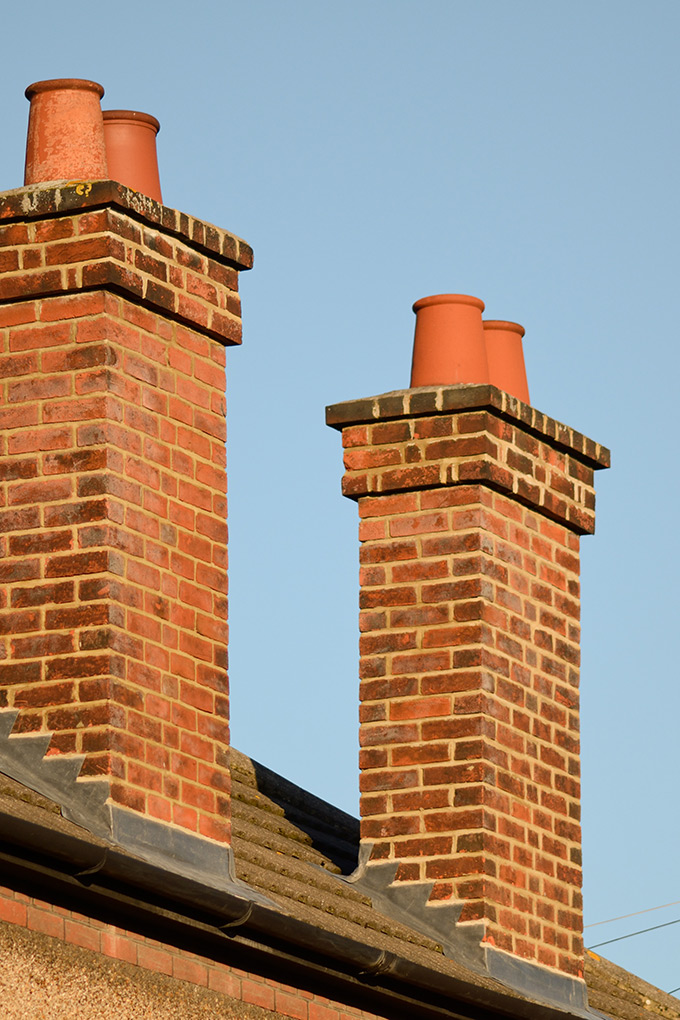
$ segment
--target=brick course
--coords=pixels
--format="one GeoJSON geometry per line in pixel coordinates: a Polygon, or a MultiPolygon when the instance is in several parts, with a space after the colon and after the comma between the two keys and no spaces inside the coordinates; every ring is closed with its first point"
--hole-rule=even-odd
{"type": "Polygon", "coordinates": [[[238,294],[238,270],[252,266],[252,249],[232,234],[162,206],[113,182],[77,182],[57,189],[37,185],[0,195],[0,302],[102,288],[120,293],[150,309],[228,344],[241,342],[240,301],[238,294]]]}
{"type": "Polygon", "coordinates": [[[115,802],[222,842],[229,840],[225,402],[225,346],[241,339],[236,270],[247,267],[249,249],[232,236],[106,182],[95,182],[88,191],[36,187],[0,197],[0,252],[8,256],[0,282],[0,577],[0,705],[21,709],[17,731],[55,731],[50,752],[87,754],[82,775],[109,777],[115,802]],[[34,215],[9,223],[28,207],[34,215]]]}
{"type": "Polygon", "coordinates": [[[398,860],[398,881],[433,881],[432,901],[462,901],[461,921],[483,921],[489,944],[575,976],[582,973],[582,942],[578,696],[579,672],[579,535],[594,530],[593,469],[608,465],[608,452],[492,387],[463,386],[398,393],[328,408],[328,422],[342,430],[346,469],[342,491],[358,502],[360,519],[361,839],[373,845],[372,860],[398,860]]]}
{"type": "MultiPolygon", "coordinates": [[[[0,887],[0,921],[38,932],[67,944],[96,953],[125,965],[132,965],[213,991],[235,1001],[259,1006],[283,1017],[290,1017],[296,1020],[381,1020],[376,1015],[318,994],[294,987],[260,973],[245,971],[226,962],[199,955],[172,945],[108,923],[5,887],[0,887]]],[[[88,957],[83,953],[82,963],[84,971],[88,969],[88,957]]],[[[125,974],[128,980],[135,975],[128,969],[125,974]]],[[[228,945],[223,955],[228,956],[228,945]]]]}

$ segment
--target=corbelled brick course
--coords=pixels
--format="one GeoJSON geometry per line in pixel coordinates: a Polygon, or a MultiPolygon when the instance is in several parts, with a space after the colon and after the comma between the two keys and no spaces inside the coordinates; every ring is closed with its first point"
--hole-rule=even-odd
{"type": "Polygon", "coordinates": [[[115,802],[222,842],[229,840],[225,402],[225,346],[241,338],[236,270],[247,266],[247,246],[224,232],[160,206],[108,181],[81,188],[29,188],[0,197],[0,300],[0,683],[0,705],[21,709],[16,731],[54,731],[51,752],[87,754],[82,774],[109,776],[115,802]]]}
{"type": "Polygon", "coordinates": [[[252,251],[247,244],[230,233],[162,205],[113,181],[75,182],[58,188],[36,185],[0,195],[0,302],[100,288],[118,292],[154,311],[226,343],[240,343],[240,300],[238,296],[238,270],[252,267],[252,251]]]}
{"type": "Polygon", "coordinates": [[[344,493],[359,502],[361,552],[360,628],[362,840],[373,844],[372,860],[398,860],[398,881],[434,881],[431,899],[463,901],[461,921],[484,921],[487,942],[524,958],[579,976],[583,965],[581,890],[578,687],[579,679],[579,534],[594,531],[593,470],[608,465],[608,451],[490,386],[456,386],[400,392],[328,408],[328,423],[342,430],[345,459],[344,493]]]}

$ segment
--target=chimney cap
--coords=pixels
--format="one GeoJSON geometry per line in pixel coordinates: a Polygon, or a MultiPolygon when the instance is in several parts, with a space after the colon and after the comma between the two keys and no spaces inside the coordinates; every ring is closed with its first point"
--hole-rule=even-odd
{"type": "Polygon", "coordinates": [[[96,82],[89,80],[73,78],[66,79],[54,79],[35,82],[27,87],[25,91],[26,98],[30,101],[35,95],[49,91],[64,90],[70,90],[92,91],[96,93],[101,100],[105,91],[103,86],[96,82]]]}

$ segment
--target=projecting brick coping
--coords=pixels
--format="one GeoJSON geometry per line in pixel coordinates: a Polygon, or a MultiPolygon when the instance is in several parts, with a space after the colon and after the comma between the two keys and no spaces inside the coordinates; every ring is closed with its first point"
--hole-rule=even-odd
{"type": "Polygon", "coordinates": [[[253,267],[253,250],[243,239],[221,228],[164,205],[115,181],[101,180],[42,183],[0,193],[0,221],[7,222],[29,219],[44,219],[54,216],[63,216],[77,210],[113,205],[119,207],[141,221],[156,226],[207,253],[219,255],[233,263],[234,267],[245,271],[253,267]]]}
{"type": "Polygon", "coordinates": [[[609,451],[492,386],[461,385],[450,387],[401,391],[327,408],[327,423],[342,430],[346,472],[341,485],[344,495],[356,500],[427,490],[430,509],[438,505],[436,494],[449,487],[479,483],[501,492],[579,534],[593,533],[595,524],[594,470],[609,465],[609,451]]]}
{"type": "Polygon", "coordinates": [[[582,434],[491,385],[462,384],[450,386],[425,387],[393,391],[371,397],[329,405],[326,409],[326,423],[339,431],[350,425],[368,424],[408,417],[421,417],[449,411],[492,409],[500,413],[501,417],[516,422],[544,439],[553,440],[554,444],[582,460],[594,469],[610,467],[611,451],[582,434]]]}
{"type": "Polygon", "coordinates": [[[241,342],[240,300],[238,296],[238,272],[252,267],[252,250],[245,242],[226,231],[159,204],[114,182],[98,181],[35,186],[0,194],[0,301],[7,303],[98,289],[113,291],[229,346],[241,342]]]}

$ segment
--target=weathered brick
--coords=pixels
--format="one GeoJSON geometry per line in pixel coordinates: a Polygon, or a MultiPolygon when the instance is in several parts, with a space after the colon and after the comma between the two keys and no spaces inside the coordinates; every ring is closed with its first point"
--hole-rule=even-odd
{"type": "MultiPolygon", "coordinates": [[[[512,953],[569,970],[576,959],[567,952],[573,916],[556,929],[559,939],[567,939],[560,963],[542,936],[538,905],[561,903],[578,867],[562,878],[552,871],[554,888],[547,890],[535,882],[534,855],[540,844],[546,859],[570,862],[569,851],[578,849],[580,832],[565,791],[577,750],[567,755],[553,717],[563,726],[576,704],[578,632],[569,630],[577,616],[578,532],[583,530],[570,461],[553,444],[560,429],[548,425],[544,439],[527,432],[525,422],[504,421],[491,410],[437,414],[425,399],[427,417],[413,418],[400,414],[411,399],[407,393],[378,403],[382,414],[394,416],[367,426],[351,416],[372,417],[375,404],[345,405],[328,420],[342,420],[346,471],[343,490],[358,501],[361,524],[361,739],[362,839],[372,839],[374,859],[399,859],[398,881],[434,880],[433,900],[466,899],[462,918],[483,918],[489,938],[512,953]],[[442,838],[423,838],[420,826],[442,838]]],[[[581,471],[578,479],[586,486],[593,481],[581,471]]]]}
{"type": "Polygon", "coordinates": [[[0,307],[0,325],[6,329],[0,372],[6,402],[0,413],[6,439],[0,449],[0,476],[6,501],[0,513],[2,604],[0,627],[7,657],[2,663],[3,707],[22,706],[21,727],[28,732],[50,724],[56,729],[52,751],[87,753],[83,774],[115,776],[115,801],[217,839],[228,839],[229,824],[211,789],[228,789],[227,761],[217,753],[226,741],[226,583],[224,345],[239,341],[238,244],[227,246],[224,233],[186,218],[187,236],[180,242],[176,218],[169,229],[129,216],[117,191],[115,209],[100,195],[94,208],[82,203],[66,216],[63,208],[31,223],[31,247],[26,223],[0,227],[0,296],[17,302],[0,307]],[[173,785],[168,748],[174,744],[188,762],[212,763],[199,786],[173,785]],[[182,676],[192,681],[179,693],[182,676]],[[25,245],[19,258],[12,244],[25,245]]]}

